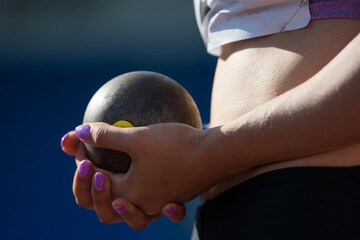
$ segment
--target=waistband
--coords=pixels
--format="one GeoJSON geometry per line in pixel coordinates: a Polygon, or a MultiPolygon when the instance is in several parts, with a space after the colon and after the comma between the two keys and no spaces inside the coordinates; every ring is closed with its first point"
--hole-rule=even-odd
{"type": "Polygon", "coordinates": [[[354,167],[296,167],[277,170],[259,175],[242,183],[207,201],[199,207],[196,222],[196,228],[200,239],[279,239],[360,239],[360,229],[357,224],[360,217],[360,166],[354,167]],[[341,237],[344,232],[351,234],[352,238],[341,237]]]}
{"type": "Polygon", "coordinates": [[[309,7],[311,19],[325,19],[334,18],[355,19],[360,19],[360,1],[358,0],[309,0],[309,7]]]}
{"type": "Polygon", "coordinates": [[[206,201],[204,205],[212,205],[214,202],[233,199],[238,197],[242,201],[246,201],[249,196],[250,201],[247,203],[256,205],[256,203],[251,201],[254,196],[260,197],[273,197],[277,192],[282,193],[285,191],[296,191],[297,186],[301,186],[302,190],[311,191],[318,191],[317,188],[321,188],[326,185],[346,186],[353,187],[360,191],[360,166],[356,166],[352,167],[294,167],[275,170],[261,174],[243,182],[236,186],[222,193],[210,200],[206,201]]]}

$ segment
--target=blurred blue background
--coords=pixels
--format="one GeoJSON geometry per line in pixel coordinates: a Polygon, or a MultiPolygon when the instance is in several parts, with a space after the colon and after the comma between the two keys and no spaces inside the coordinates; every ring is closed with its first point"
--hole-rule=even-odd
{"type": "Polygon", "coordinates": [[[112,78],[120,74],[136,70],[146,70],[159,72],[169,76],[183,85],[190,93],[198,104],[204,123],[209,121],[210,94],[216,59],[206,53],[196,25],[192,1],[169,0],[165,1],[155,0],[120,1],[116,0],[88,1],[72,0],[0,0],[0,25],[1,133],[1,198],[0,239],[190,239],[197,200],[187,204],[189,214],[182,223],[174,223],[163,217],[149,226],[146,230],[134,231],[125,224],[106,225],[99,222],[95,213],[81,208],[76,205],[71,188],[75,166],[73,158],[63,153],[60,148],[60,139],[68,131],[80,124],[87,104],[91,97],[99,87],[112,78]]]}

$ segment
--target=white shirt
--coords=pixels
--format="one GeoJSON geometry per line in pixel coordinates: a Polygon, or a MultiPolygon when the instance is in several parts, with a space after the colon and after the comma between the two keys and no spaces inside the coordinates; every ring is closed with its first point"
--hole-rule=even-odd
{"type": "Polygon", "coordinates": [[[208,53],[217,56],[221,55],[221,47],[226,44],[237,41],[278,33],[282,31],[296,30],[307,26],[310,20],[310,14],[307,0],[304,4],[302,0],[194,0],[196,18],[199,29],[207,49],[208,53]]]}

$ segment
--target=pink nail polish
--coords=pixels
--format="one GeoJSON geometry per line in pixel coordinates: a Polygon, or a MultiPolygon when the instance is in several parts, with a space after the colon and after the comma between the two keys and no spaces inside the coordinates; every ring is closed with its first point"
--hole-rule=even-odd
{"type": "Polygon", "coordinates": [[[172,207],[168,207],[170,208],[165,209],[164,213],[166,213],[164,214],[170,217],[174,216],[175,215],[175,211],[172,207]]]}
{"type": "Polygon", "coordinates": [[[64,141],[68,138],[69,134],[70,133],[68,133],[64,135],[61,140],[61,147],[63,147],[64,141]]]}
{"type": "Polygon", "coordinates": [[[123,215],[124,214],[126,213],[126,208],[125,207],[120,205],[121,206],[113,206],[114,210],[118,212],[118,213],[123,215]]]}
{"type": "Polygon", "coordinates": [[[101,173],[99,172],[95,174],[94,185],[95,183],[95,188],[99,191],[100,191],[104,188],[106,180],[105,176],[101,173]]]}
{"type": "Polygon", "coordinates": [[[83,177],[87,177],[91,171],[92,170],[92,166],[90,162],[91,161],[85,160],[84,160],[80,163],[79,168],[79,174],[83,177]]]}
{"type": "Polygon", "coordinates": [[[90,134],[90,126],[88,125],[81,125],[77,127],[76,126],[75,132],[78,137],[83,140],[87,140],[89,138],[90,134]]]}

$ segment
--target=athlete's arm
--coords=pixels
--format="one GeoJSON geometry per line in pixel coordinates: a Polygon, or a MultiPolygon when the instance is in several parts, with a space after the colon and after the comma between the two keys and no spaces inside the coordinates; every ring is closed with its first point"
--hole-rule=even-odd
{"type": "Polygon", "coordinates": [[[223,175],[227,176],[241,172],[250,168],[270,163],[297,158],[332,150],[360,142],[360,33],[327,65],[319,72],[309,80],[232,122],[210,130],[204,148],[207,153],[205,161],[224,171],[223,175]],[[217,163],[221,159],[221,166],[217,163]]]}

